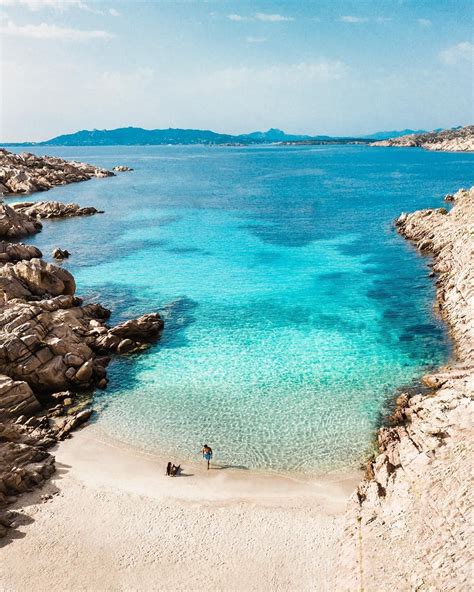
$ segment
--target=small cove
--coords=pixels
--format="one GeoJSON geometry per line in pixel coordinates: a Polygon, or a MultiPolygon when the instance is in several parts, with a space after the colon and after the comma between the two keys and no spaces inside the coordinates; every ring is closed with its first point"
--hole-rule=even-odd
{"type": "Polygon", "coordinates": [[[223,463],[253,469],[319,474],[356,467],[368,449],[382,410],[397,389],[414,383],[423,373],[449,359],[450,347],[443,325],[432,313],[434,291],[425,262],[393,229],[392,220],[402,211],[442,205],[442,195],[469,183],[473,155],[433,153],[403,149],[375,149],[361,146],[216,148],[194,147],[110,147],[37,149],[42,152],[110,167],[120,163],[134,167],[136,171],[56,189],[31,199],[57,199],[105,209],[105,215],[45,223],[44,232],[31,239],[48,256],[55,245],[74,253],[66,266],[75,274],[79,295],[102,302],[114,310],[114,321],[159,309],[167,325],[161,341],[145,354],[121,358],[110,365],[108,390],[97,394],[98,424],[111,436],[148,450],[195,460],[201,444],[208,440],[223,463]]]}

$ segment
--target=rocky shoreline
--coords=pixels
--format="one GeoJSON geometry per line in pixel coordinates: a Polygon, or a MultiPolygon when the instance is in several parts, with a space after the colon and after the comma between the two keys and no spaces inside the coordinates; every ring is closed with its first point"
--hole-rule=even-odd
{"type": "Polygon", "coordinates": [[[42,157],[26,152],[19,154],[12,153],[4,149],[0,149],[0,194],[15,194],[30,193],[48,190],[56,186],[87,180],[96,177],[100,178],[114,176],[113,172],[81,162],[69,161],[59,158],[47,156],[42,157]]]}
{"type": "Polygon", "coordinates": [[[460,128],[451,129],[438,132],[430,132],[419,134],[411,134],[394,138],[372,142],[369,146],[384,147],[419,147],[431,151],[444,151],[459,152],[474,151],[474,127],[473,125],[460,128]]]}
{"type": "Polygon", "coordinates": [[[368,463],[366,478],[351,497],[334,588],[340,592],[358,589],[369,591],[390,590],[470,590],[472,571],[472,527],[468,516],[473,503],[472,484],[474,365],[474,187],[469,190],[461,190],[445,199],[455,204],[451,211],[441,208],[401,215],[396,222],[397,230],[423,253],[433,257],[432,268],[438,277],[436,307],[448,325],[454,342],[456,357],[450,366],[423,378],[429,393],[399,397],[390,425],[381,428],[378,433],[378,455],[368,463]]]}
{"type": "MultiPolygon", "coordinates": [[[[92,411],[89,405],[93,389],[107,387],[107,367],[112,355],[140,351],[159,338],[164,323],[159,314],[153,312],[110,328],[107,322],[111,312],[99,304],[86,304],[77,296],[74,278],[67,270],[43,260],[41,251],[33,246],[11,241],[42,231],[40,219],[90,215],[99,212],[94,208],[81,208],[76,204],[49,201],[8,205],[0,204],[0,273],[0,538],[14,524],[15,514],[4,509],[23,493],[43,484],[55,471],[54,457],[47,450],[91,417],[92,411]]],[[[79,163],[67,164],[59,159],[47,159],[49,169],[34,170],[38,157],[20,155],[21,167],[5,174],[4,159],[17,163],[16,156],[1,150],[1,172],[4,186],[15,192],[43,190],[52,186],[86,179],[92,176],[109,176],[109,172],[79,163]]],[[[38,159],[44,165],[46,159],[38,159]]]]}

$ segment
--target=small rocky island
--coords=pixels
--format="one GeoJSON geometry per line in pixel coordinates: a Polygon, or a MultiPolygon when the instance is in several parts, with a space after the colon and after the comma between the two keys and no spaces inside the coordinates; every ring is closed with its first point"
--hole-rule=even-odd
{"type": "Polygon", "coordinates": [[[394,138],[372,142],[369,146],[388,147],[420,147],[432,151],[451,151],[455,152],[462,151],[474,151],[474,125],[464,127],[451,129],[435,132],[429,132],[418,134],[411,134],[394,138]]]}
{"type": "MultiPolygon", "coordinates": [[[[15,516],[4,508],[16,500],[18,495],[42,484],[55,470],[54,458],[47,450],[91,417],[90,402],[93,389],[107,387],[107,367],[112,355],[140,351],[159,338],[163,328],[163,321],[158,313],[147,314],[112,327],[107,322],[111,312],[100,304],[86,304],[77,296],[75,279],[67,270],[43,260],[41,251],[34,246],[11,241],[42,231],[40,219],[63,218],[95,214],[99,210],[54,201],[21,203],[13,205],[0,204],[0,319],[0,537],[5,535],[15,516]]],[[[113,173],[81,163],[72,163],[48,157],[41,158],[31,155],[14,155],[2,150],[0,154],[0,183],[11,193],[45,190],[56,185],[89,179],[94,176],[108,176],[113,173]]]]}

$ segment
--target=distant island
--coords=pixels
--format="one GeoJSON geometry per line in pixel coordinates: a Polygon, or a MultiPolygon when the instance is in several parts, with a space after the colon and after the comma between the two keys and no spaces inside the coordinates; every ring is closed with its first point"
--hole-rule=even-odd
{"type": "Polygon", "coordinates": [[[362,143],[367,144],[374,141],[421,132],[423,130],[410,130],[383,132],[377,132],[369,135],[358,137],[333,137],[326,135],[319,135],[315,136],[307,135],[288,134],[278,128],[270,128],[267,132],[256,131],[251,133],[238,135],[224,134],[206,130],[170,128],[149,130],[136,127],[127,127],[110,130],[83,130],[70,134],[62,135],[40,142],[0,143],[4,146],[26,145],[31,146],[94,146],[133,145],[247,145],[280,143],[289,144],[341,144],[362,143]]]}

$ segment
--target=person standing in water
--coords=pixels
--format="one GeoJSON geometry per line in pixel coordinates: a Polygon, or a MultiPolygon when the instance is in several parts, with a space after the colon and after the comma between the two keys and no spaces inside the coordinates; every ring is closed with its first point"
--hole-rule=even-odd
{"type": "Polygon", "coordinates": [[[213,454],[212,449],[206,444],[205,443],[201,451],[204,459],[207,461],[207,468],[209,471],[210,467],[210,462],[212,458],[213,454]]]}

